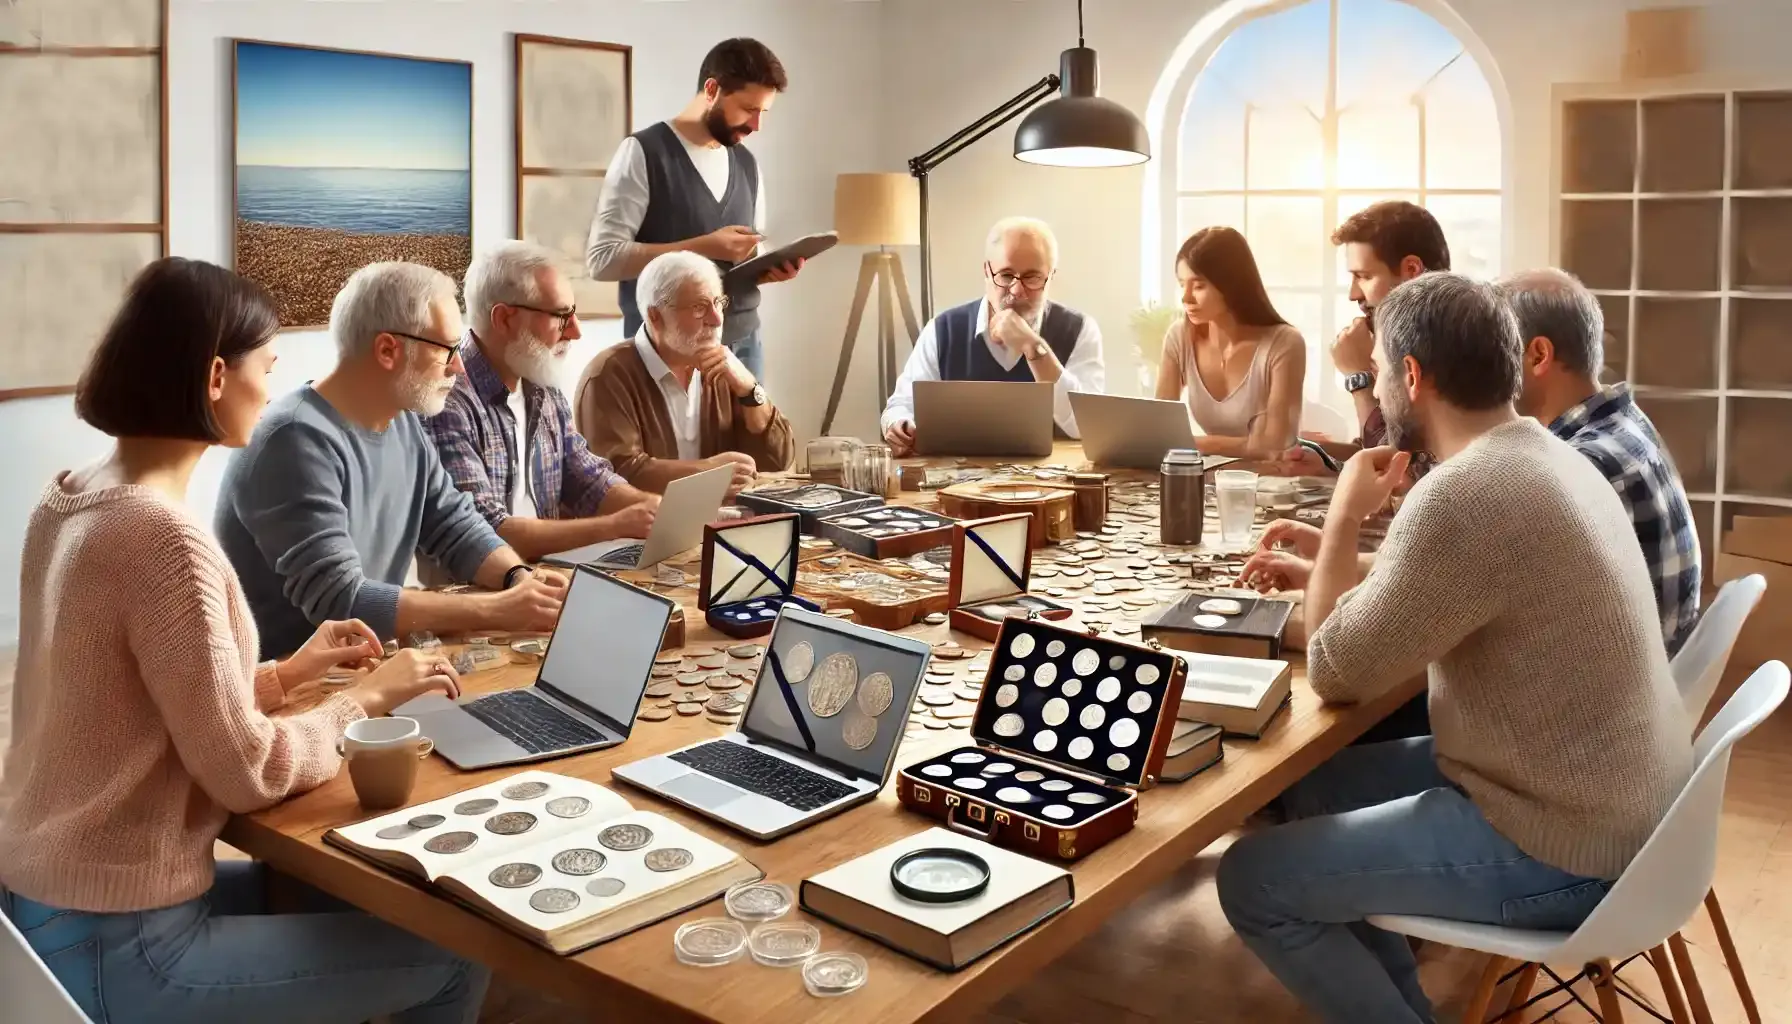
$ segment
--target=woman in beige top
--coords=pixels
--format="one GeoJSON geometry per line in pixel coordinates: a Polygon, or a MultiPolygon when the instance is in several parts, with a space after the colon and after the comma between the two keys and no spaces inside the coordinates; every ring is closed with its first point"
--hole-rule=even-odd
{"type": "Polygon", "coordinates": [[[1197,447],[1205,454],[1244,457],[1272,457],[1294,444],[1303,403],[1306,345],[1302,335],[1280,317],[1269,300],[1247,240],[1230,227],[1209,227],[1196,232],[1180,248],[1175,265],[1185,316],[1171,327],[1165,338],[1156,398],[1168,400],[1186,399],[1193,422],[1198,428],[1197,447]]]}

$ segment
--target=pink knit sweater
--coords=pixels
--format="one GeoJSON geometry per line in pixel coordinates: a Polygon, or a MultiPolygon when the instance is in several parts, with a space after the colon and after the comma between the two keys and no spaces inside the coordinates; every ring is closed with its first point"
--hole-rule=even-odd
{"type": "Polygon", "coordinates": [[[210,535],[184,511],[149,488],[126,486],[73,495],[61,473],[46,490],[28,525],[22,558],[20,646],[13,702],[13,740],[0,781],[0,885],[53,907],[116,913],[168,906],[204,894],[213,882],[213,845],[229,814],[256,811],[333,778],[340,765],[334,746],[348,723],[364,716],[356,702],[338,693],[307,713],[270,718],[285,697],[271,662],[257,666],[257,632],[232,568],[210,535]]]}

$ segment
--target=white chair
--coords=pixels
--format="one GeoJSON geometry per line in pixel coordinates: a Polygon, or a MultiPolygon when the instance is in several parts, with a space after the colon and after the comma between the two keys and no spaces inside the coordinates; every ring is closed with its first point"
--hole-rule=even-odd
{"type": "Polygon", "coordinates": [[[0,913],[0,993],[8,1008],[6,1020],[28,1021],[32,1024],[91,1024],[90,1020],[76,1005],[5,914],[0,913]]]}
{"type": "Polygon", "coordinates": [[[1544,932],[1418,916],[1374,915],[1367,922],[1386,931],[1489,954],[1489,960],[1462,1020],[1467,1024],[1483,1023],[1495,989],[1508,965],[1522,965],[1517,987],[1498,1021],[1524,1009],[1539,966],[1549,962],[1584,964],[1583,974],[1594,983],[1603,1020],[1610,1024],[1623,1021],[1618,990],[1613,984],[1611,961],[1646,953],[1662,984],[1677,1023],[1690,1020],[1668,964],[1666,943],[1693,914],[1712,885],[1725,779],[1733,746],[1786,700],[1792,676],[1785,664],[1771,660],[1755,672],[1737,691],[1694,743],[1694,773],[1650,838],[1598,906],[1573,933],[1544,932]]]}
{"type": "Polygon", "coordinates": [[[1320,431],[1340,442],[1350,442],[1357,438],[1359,431],[1356,423],[1344,414],[1319,402],[1307,400],[1303,402],[1299,426],[1299,431],[1320,431]]]}
{"type": "MultiPolygon", "coordinates": [[[[1671,662],[1671,671],[1691,725],[1695,728],[1724,673],[1731,653],[1746,621],[1764,594],[1766,580],[1760,573],[1727,581],[1709,606],[1703,612],[1695,628],[1671,662]]],[[[1749,1024],[1761,1024],[1761,1017],[1714,888],[1707,893],[1704,904],[1749,1024]]],[[[1679,968],[1696,1019],[1708,1018],[1704,996],[1682,936],[1677,932],[1668,942],[1679,968]]]]}

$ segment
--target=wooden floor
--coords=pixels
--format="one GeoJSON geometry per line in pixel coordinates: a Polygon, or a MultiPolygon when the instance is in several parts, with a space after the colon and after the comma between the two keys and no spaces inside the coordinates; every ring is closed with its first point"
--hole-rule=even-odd
{"type": "MultiPolygon", "coordinates": [[[[1220,911],[1210,878],[1224,844],[1211,848],[1178,876],[1149,894],[1028,985],[976,1018],[977,1024],[1139,1024],[1150,1021],[1204,1024],[1311,1020],[1236,939],[1220,911]]],[[[1781,951],[1792,947],[1792,733],[1792,711],[1782,710],[1747,740],[1734,756],[1725,804],[1716,886],[1766,1022],[1792,1021],[1792,964],[1781,951]]],[[[1461,951],[1428,946],[1421,952],[1422,980],[1438,1006],[1440,1022],[1456,1022],[1480,968],[1481,960],[1461,951]]],[[[1709,925],[1702,913],[1685,931],[1716,1022],[1744,1020],[1709,925]]],[[[488,1001],[481,1024],[559,1024],[588,1018],[499,980],[488,1001]]],[[[0,756],[9,737],[13,653],[0,649],[0,756]]],[[[1637,963],[1620,975],[1645,1001],[1660,1007],[1659,988],[1646,964],[1637,963]]],[[[1595,1019],[1573,1006],[1553,1019],[1571,1024],[1595,1019]]],[[[1584,984],[1580,989],[1590,1005],[1595,1002],[1584,984]]],[[[1639,1011],[1625,1020],[1649,1020],[1639,1011]]]]}

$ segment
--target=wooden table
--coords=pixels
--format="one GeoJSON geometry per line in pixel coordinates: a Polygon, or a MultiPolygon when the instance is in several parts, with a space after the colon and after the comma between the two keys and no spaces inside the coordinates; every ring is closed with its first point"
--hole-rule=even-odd
{"type": "MultiPolygon", "coordinates": [[[[1160,785],[1142,794],[1136,828],[1072,866],[1077,902],[1061,914],[957,973],[944,973],[817,919],[824,950],[849,949],[864,955],[871,971],[864,989],[841,999],[809,997],[796,970],[763,967],[746,958],[716,969],[678,964],[671,947],[673,930],[688,919],[724,914],[720,901],[569,957],[556,956],[404,878],[322,843],[324,831],[371,816],[358,806],[346,772],[319,788],[261,813],[234,818],[222,838],[257,859],[466,957],[483,962],[515,984],[529,985],[606,1019],[698,1020],[723,1022],[932,1021],[958,1018],[986,1006],[1073,947],[1111,915],[1154,886],[1422,688],[1422,678],[1393,687],[1374,702],[1348,707],[1323,707],[1305,683],[1304,664],[1297,655],[1291,708],[1258,741],[1226,740],[1224,761],[1184,783],[1160,785]]],[[[635,806],[664,814],[740,851],[771,879],[796,889],[803,878],[935,824],[899,806],[889,785],[877,799],[769,844],[756,842],[610,778],[611,767],[664,752],[723,731],[703,716],[675,717],[665,722],[638,722],[629,740],[619,748],[542,763],[539,767],[612,787],[635,806]]],[[[414,802],[431,800],[509,775],[516,767],[465,773],[431,757],[420,773],[414,802]]],[[[969,740],[967,734],[951,729],[904,741],[897,762],[905,765],[969,740]]],[[[535,666],[514,665],[467,676],[466,690],[477,693],[527,684],[535,666]]],[[[709,630],[695,609],[695,591],[677,591],[686,608],[688,642],[715,645],[730,642],[709,630]]],[[[986,646],[943,625],[914,627],[903,632],[937,642],[950,636],[969,647],[986,646]]],[[[1080,458],[1080,453],[1059,450],[1054,459],[1080,458]]]]}

